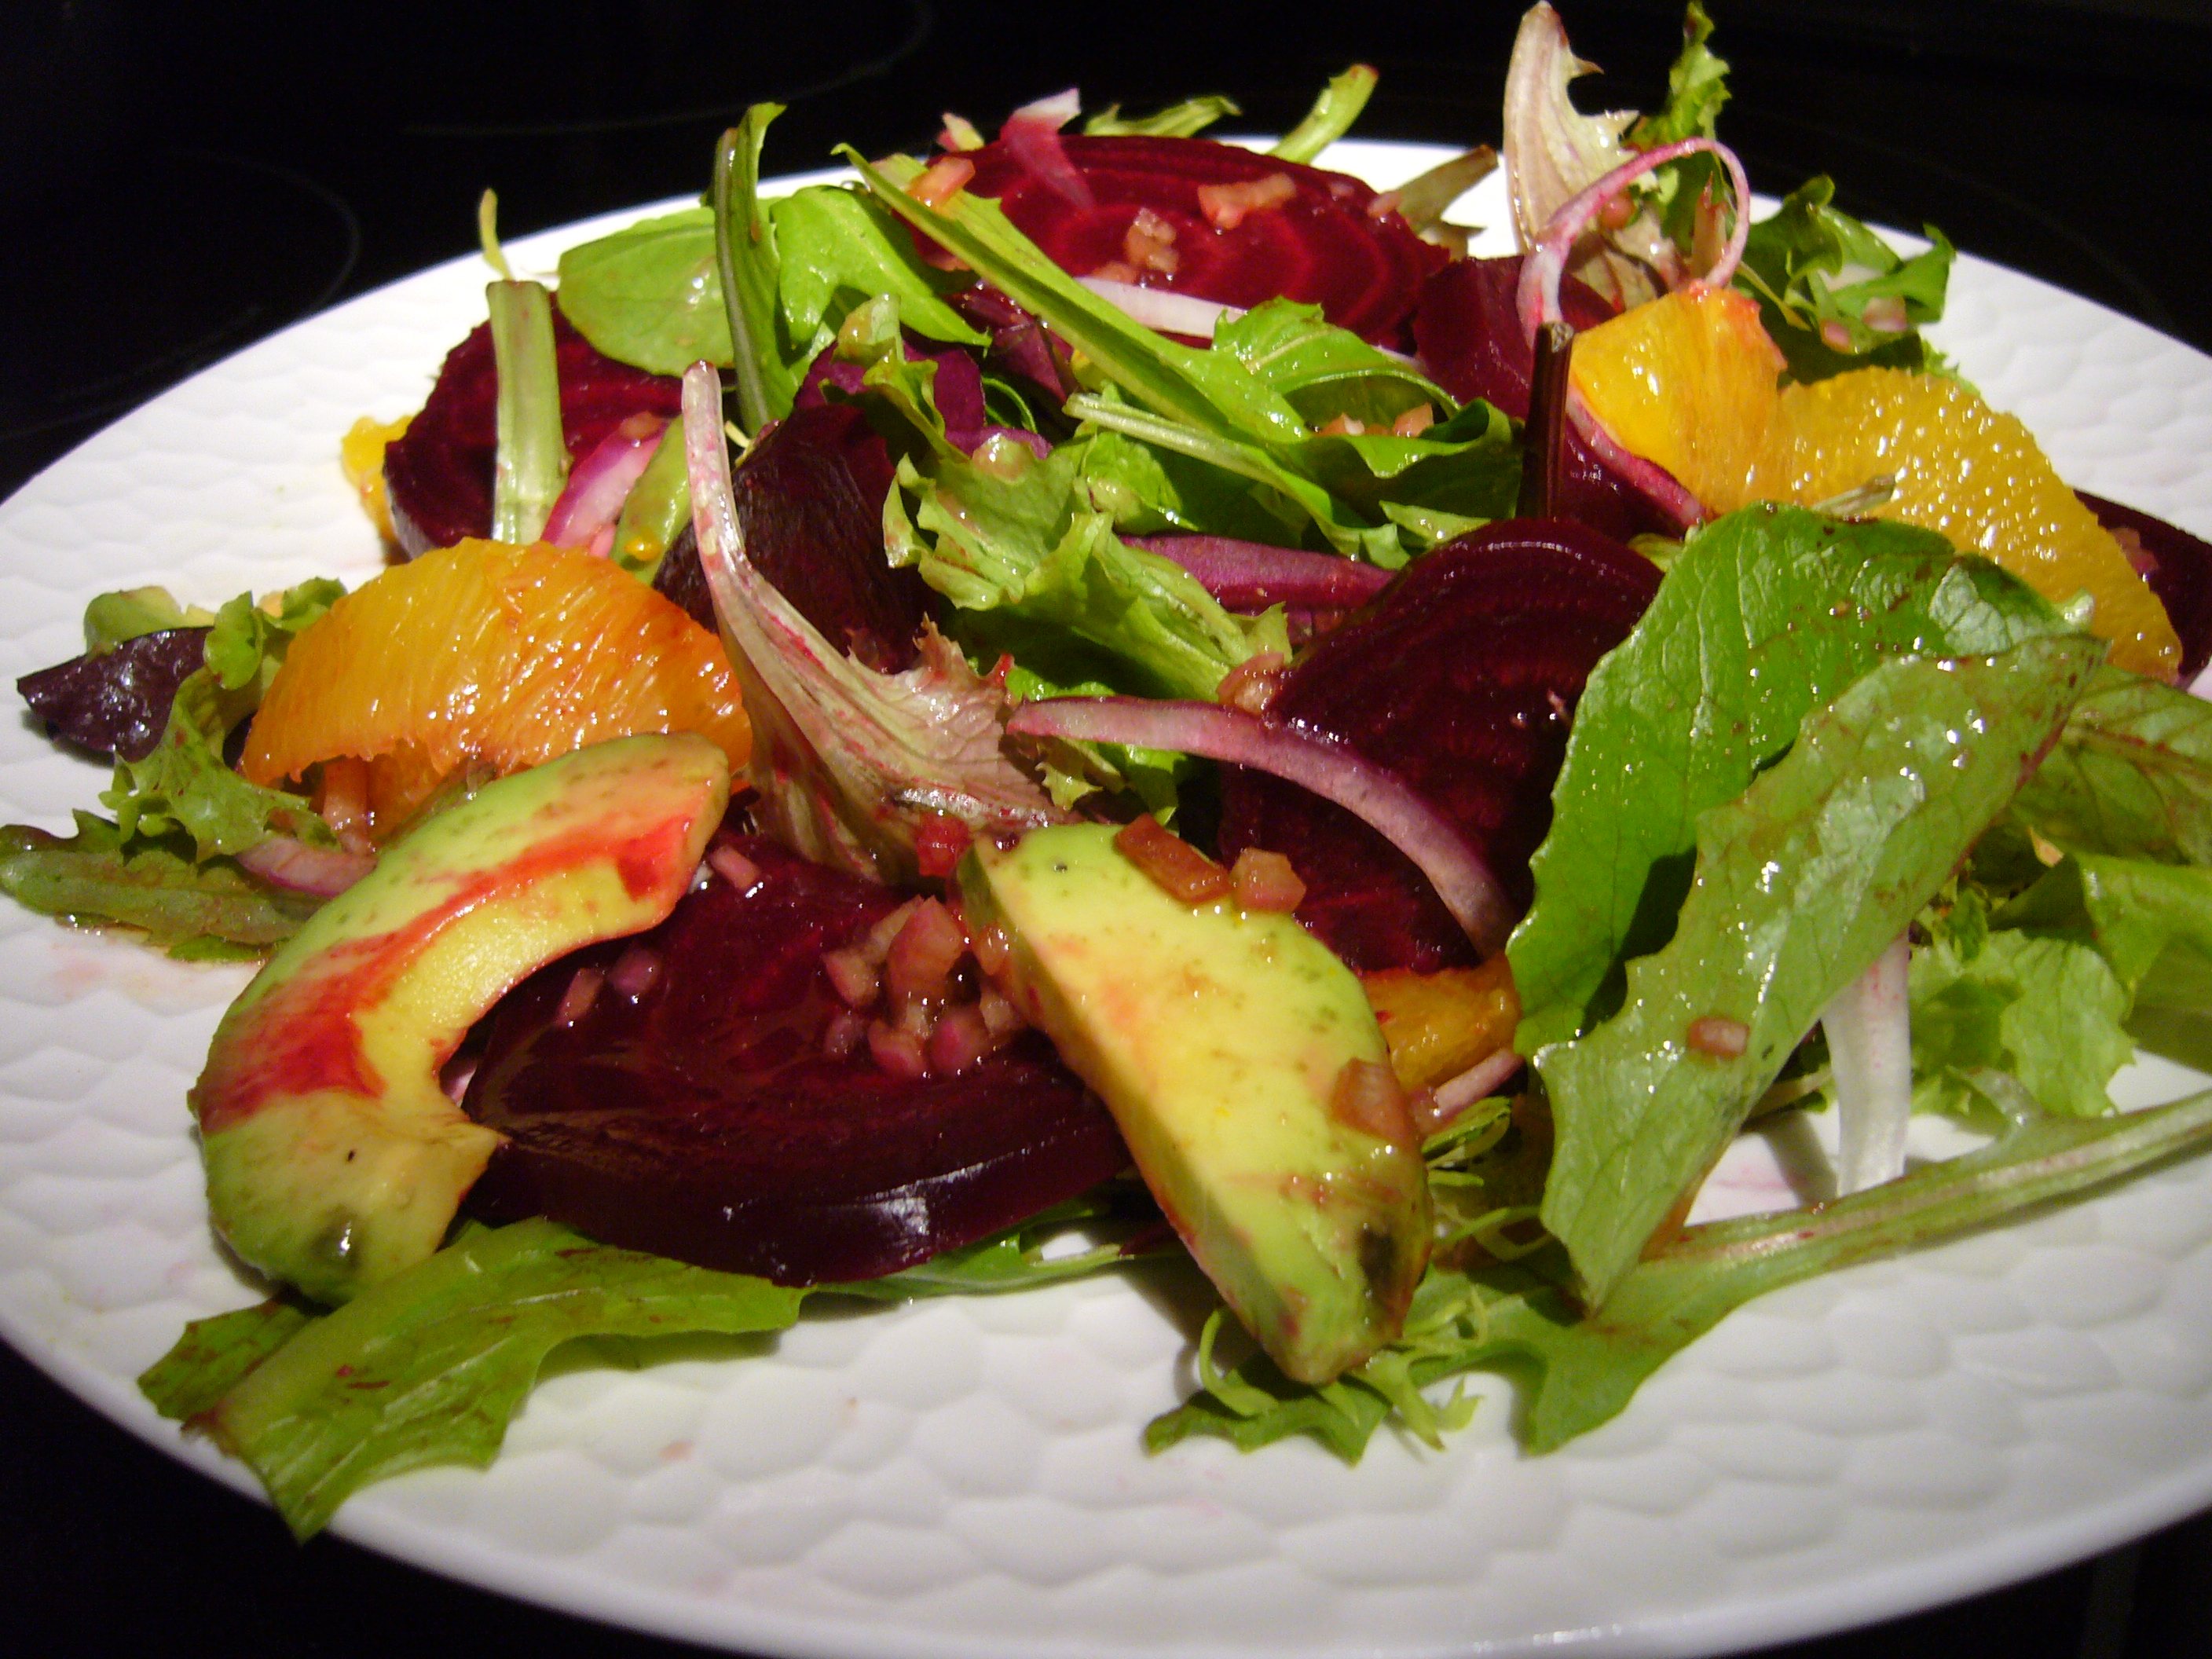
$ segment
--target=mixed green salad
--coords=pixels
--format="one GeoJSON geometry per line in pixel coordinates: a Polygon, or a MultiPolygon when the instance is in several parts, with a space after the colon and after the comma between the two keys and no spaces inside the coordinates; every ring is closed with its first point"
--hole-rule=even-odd
{"type": "MultiPolygon", "coordinates": [[[[2212,1144],[2212,1095],[2118,1113],[2109,1085],[2138,1049],[2212,1062],[2212,709],[2173,684],[2111,666],[2087,616],[1924,529],[1765,503],[1686,526],[1628,526],[1655,592],[1557,713],[1564,747],[1524,887],[1476,848],[1468,915],[1504,904],[1519,1018],[1509,1044],[1402,1109],[1424,1133],[1429,1263],[1388,1340],[1334,1376],[1302,1382],[1218,1315],[1199,1347],[1199,1392],[1143,1431],[1153,1449],[1206,1434],[1250,1449],[1304,1434],[1353,1459],[1386,1427],[1433,1445],[1474,1410],[1455,1379],[1496,1368],[1522,1383],[1522,1442],[1541,1453],[1612,1418],[1656,1368],[1752,1297],[1838,1266],[2016,1217],[2212,1144]],[[1684,1226],[1698,1185],[1749,1121],[1807,1108],[1838,1115],[1840,1190],[1785,1212],[1684,1226]],[[1905,1158],[1909,1113],[1948,1114],[1984,1144],[1938,1163],[1905,1158]]],[[[984,842],[1009,822],[1150,818],[1205,848],[1220,814],[1219,757],[1283,772],[1293,738],[1234,700],[1321,650],[1347,603],[1237,605],[1163,549],[1194,538],[1398,572],[1524,521],[1537,430],[1567,412],[1453,395],[1407,311],[1362,334],[1296,299],[1157,311],[1159,245],[1125,241],[1154,265],[1071,275],[960,168],[994,148],[952,123],[935,158],[846,156],[851,179],[769,198],[760,178],[775,110],[760,107],[726,141],[711,203],[575,248],[561,260],[558,310],[602,355],[656,375],[686,375],[690,402],[612,514],[610,555],[651,580],[692,522],[753,715],[755,822],[807,857],[896,883],[944,876],[931,840],[950,817],[984,842]],[[917,719],[915,669],[872,670],[823,642],[749,647],[779,617],[716,574],[714,544],[737,520],[714,496],[726,422],[758,443],[810,396],[861,409],[895,462],[879,519],[888,561],[927,584],[945,702],[917,719]],[[1053,725],[1071,698],[1154,705],[1154,724],[1053,725]],[[941,407],[953,352],[981,362],[981,427],[941,407]],[[1009,326],[1041,350],[1058,384],[1010,368],[1009,326]],[[962,300],[980,279],[1006,308],[996,319],[962,300]],[[1249,720],[1223,739],[1198,705],[1249,720]]],[[[460,1224],[437,1253],[326,1310],[291,1294],[194,1325],[142,1382],[154,1404],[252,1465],[295,1533],[313,1534],[363,1484],[427,1462],[489,1462],[549,1353],[564,1343],[786,1329],[812,1299],[999,1293],[1098,1272],[1174,1243],[1126,1228],[1127,1193],[1102,1190],[879,1278],[796,1286],[606,1245],[551,1219],[460,1224]]],[[[9,830],[0,885],[49,914],[134,927],[180,955],[259,954],[293,937],[323,900],[284,872],[360,859],[305,791],[247,781],[232,761],[289,648],[338,598],[313,584],[195,614],[161,593],[101,596],[88,614],[89,657],[203,626],[159,729],[71,838],[9,830]]],[[[1838,210],[1820,179],[1754,225],[1709,145],[1619,186],[1626,209],[1574,246],[1574,270],[1611,306],[1703,280],[1717,236],[1746,242],[1735,273],[1797,382],[1880,365],[1948,374],[1920,329],[1941,315],[1949,247],[1903,254],[1838,210]]],[[[513,292],[494,300],[502,373],[500,538],[531,542],[562,497],[566,459],[522,404],[525,360],[551,349],[513,292]]],[[[1551,168],[1555,210],[1618,163],[1571,154],[1577,116],[1540,68],[1506,122],[1516,191],[1551,168]]],[[[1712,136],[1727,82],[1696,6],[1666,106],[1606,139],[1628,156],[1712,136]]],[[[1388,198],[1371,215],[1445,243],[1466,161],[1388,198]]],[[[1272,155],[1303,167],[1352,125],[1373,77],[1351,74],[1272,155]]],[[[1187,142],[1227,111],[1212,99],[1136,119],[1109,111],[1087,133],[1187,142]]],[[[1356,768],[1347,786],[1388,836],[1463,872],[1449,830],[1377,807],[1356,768]]],[[[1002,138],[1051,189],[1067,112],[1029,112],[1002,138]]],[[[1464,250],[1416,259],[1415,289],[1464,250]]]]}

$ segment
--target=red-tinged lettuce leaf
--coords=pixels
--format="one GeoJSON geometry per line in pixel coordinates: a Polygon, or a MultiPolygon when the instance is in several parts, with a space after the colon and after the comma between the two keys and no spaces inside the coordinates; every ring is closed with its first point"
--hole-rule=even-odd
{"type": "Polygon", "coordinates": [[[186,677],[204,665],[207,628],[174,628],[137,635],[104,652],[83,655],[18,678],[16,687],[33,713],[55,739],[112,759],[143,760],[160,741],[177,690],[186,677]]]}
{"type": "Polygon", "coordinates": [[[1556,1250],[1468,1273],[1433,1267],[1416,1296],[1404,1338],[1336,1382],[1315,1389],[1287,1382],[1262,1357],[1226,1375],[1202,1367],[1206,1391],[1149,1425],[1146,1444],[1156,1450],[1197,1433],[1221,1437],[1248,1450],[1303,1432],[1355,1462],[1376,1429],[1393,1419],[1419,1432],[1439,1416],[1421,1393],[1469,1370],[1504,1370],[1523,1384],[1514,1426],[1530,1453],[1548,1452],[1617,1416],[1647,1377],[1735,1309],[1768,1291],[1850,1265],[2001,1223],[2050,1203],[2089,1195],[2113,1182],[2212,1146],[2212,1092],[2157,1109],[2098,1119],[2037,1119],[1990,1146],[1826,1205],[1692,1227],[1624,1273],[1600,1317],[1586,1317],[1565,1288],[1564,1262],[1556,1250]]]}
{"type": "Polygon", "coordinates": [[[1244,308],[1277,296],[1320,306],[1330,321],[1373,342],[1401,346],[1417,283],[1447,261],[1443,249],[1423,241],[1363,183],[1351,177],[1200,138],[1075,136],[1059,141],[1093,198],[1090,206],[1076,205],[1028,167],[1004,139],[963,154],[977,169],[966,187],[972,195],[998,199],[1010,220],[1063,269],[1079,277],[1127,263],[1130,228],[1142,209],[1173,229],[1175,270],[1140,271],[1143,283],[1244,308]],[[1255,185],[1279,177],[1288,180],[1294,193],[1282,204],[1247,214],[1231,228],[1218,228],[1200,202],[1202,187],[1255,185]]]}
{"type": "MultiPolygon", "coordinates": [[[[1299,658],[1269,702],[1269,716],[1340,738],[1419,790],[1470,841],[1518,907],[1528,901],[1527,861],[1550,823],[1550,794],[1575,702],[1591,667],[1626,635],[1661,585],[1653,565],[1579,524],[1514,520],[1455,540],[1415,561],[1372,605],[1332,630],[1299,658]]],[[[1236,767],[1224,770],[1220,846],[1226,859],[1251,846],[1285,854],[1308,886],[1298,919],[1357,969],[1433,968],[1473,960],[1471,945],[1411,860],[1348,812],[1283,781],[1236,767]]]]}
{"type": "Polygon", "coordinates": [[[1692,535],[1640,626],[1589,679],[1554,793],[1554,832],[1533,857],[1535,902],[1508,947],[1524,1013],[1516,1043],[1522,1053],[1575,1036],[1592,1013],[1618,1005],[1618,961],[1663,944],[1686,885],[1698,815],[1740,794],[1759,770],[1794,741],[1804,714],[1832,699],[1885,654],[1911,651],[1951,655],[1991,653],[2064,626],[2053,611],[2028,588],[1984,561],[1960,558],[1939,535],[1901,526],[1837,521],[1800,508],[1756,507],[1724,518],[1692,535]]]}
{"type": "Polygon", "coordinates": [[[2014,811],[2047,840],[2072,851],[2212,866],[2212,703],[2141,676],[2108,667],[2095,676],[2051,754],[2023,787],[2014,811]]]}
{"type": "MultiPolygon", "coordinates": [[[[395,533],[409,556],[491,532],[498,380],[489,323],[485,323],[448,354],[423,408],[385,452],[384,466],[395,533]]],[[[628,366],[602,354],[571,326],[556,307],[553,315],[563,441],[572,459],[586,455],[623,420],[638,413],[672,419],[681,409],[678,381],[628,366]]]]}
{"type": "Polygon", "coordinates": [[[724,839],[759,873],[743,892],[714,873],[657,929],[564,959],[510,993],[485,1020],[483,1050],[464,1102],[471,1115],[507,1137],[469,1200],[475,1212],[498,1219],[545,1214],[613,1243],[794,1285],[878,1278],[994,1233],[1119,1173],[1127,1157],[1109,1115],[1033,1032],[957,1073],[903,1079],[878,1066],[865,1041],[842,1056],[824,1052],[828,1030],[843,1009],[823,963],[824,951],[848,946],[904,902],[906,894],[804,861],[764,838],[724,839]],[[608,975],[581,1012],[566,1001],[579,974],[608,975]],[[651,963],[649,984],[626,991],[617,962],[651,963]]]}
{"type": "Polygon", "coordinates": [[[2102,651],[2087,635],[2039,637],[1991,657],[1898,657],[1879,663],[1824,708],[1806,715],[1793,746],[1742,793],[1695,820],[1696,872],[1667,945],[1628,963],[1624,1007],[1583,1038],[1540,1048],[1534,1058],[1553,1111],[1556,1141],[1540,1217],[1569,1253],[1586,1303],[1598,1307],[1688,1199],[1825,1007],[1905,929],[2000,812],[2058,730],[2102,651]],[[1698,1037],[1717,1024],[1737,1036],[1733,1044],[1698,1037]]]}

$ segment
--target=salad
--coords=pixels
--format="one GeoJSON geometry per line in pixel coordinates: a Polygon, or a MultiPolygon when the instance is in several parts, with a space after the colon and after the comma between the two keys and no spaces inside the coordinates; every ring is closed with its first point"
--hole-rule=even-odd
{"type": "MultiPolygon", "coordinates": [[[[1210,105],[1063,134],[1073,109],[1033,106],[993,141],[951,122],[933,160],[853,161],[859,183],[757,199],[765,109],[725,147],[713,204],[575,251],[556,291],[505,280],[424,414],[366,471],[416,560],[342,599],[327,583],[195,614],[162,593],[102,596],[46,715],[64,736],[118,755],[118,785],[70,841],[15,831],[5,880],[40,908],[134,925],[181,952],[276,950],[195,1091],[222,1229],[252,1260],[307,1292],[197,1327],[145,1382],[155,1400],[252,1463],[295,1528],[311,1532],[363,1480],[430,1459],[488,1459],[546,1352],[574,1337],[781,1329],[811,1297],[988,1293],[1188,1248],[1236,1310],[1200,1346],[1200,1392],[1148,1437],[1313,1436],[1353,1457],[1386,1422],[1435,1440],[1462,1415],[1451,1378],[1503,1361],[1533,1369],[1523,1438],[1540,1450],[1606,1420],[1664,1358],[1765,1288],[2082,1190],[2201,1143],[2212,1104],[2112,1115],[2105,1085],[2136,1041],[2191,1055],[2206,945],[2200,708],[2172,684],[2203,649],[2094,564],[1976,559],[1909,521],[1914,478],[1794,471],[1843,387],[1981,420],[1917,331],[1940,311],[1945,246],[1907,258],[1833,212],[1818,180],[1759,226],[1712,130],[1724,82],[1696,11],[1668,107],[1630,126],[1575,114],[1564,34],[1540,7],[1508,89],[1507,161],[1529,255],[1497,266],[1453,258],[1443,216],[1480,160],[1385,198],[1310,164],[1354,117],[1367,80],[1347,75],[1271,156],[1196,143],[1210,105]],[[222,1152],[301,1088],[264,1062],[312,1048],[328,975],[411,874],[513,870],[518,822],[611,793],[635,813],[592,845],[619,853],[675,824],[664,867],[620,866],[636,915],[532,934],[483,1000],[544,963],[483,1028],[447,1182],[474,1215],[416,1203],[411,1239],[288,1208],[297,1138],[222,1152]],[[1158,1086],[1126,1084],[1026,888],[1025,847],[1108,875],[1107,921],[1166,905],[1179,962],[1255,933],[1331,984],[1358,972],[1363,1030],[1298,1105],[1327,1142],[1318,1183],[1389,1188],[1316,1250],[1343,1282],[1355,1334],[1323,1346],[1268,1307],[1312,1302],[1314,1281],[1244,1247],[1280,1214],[1209,1231],[1210,1176],[1177,1170],[1158,1086]],[[559,1088],[609,1053],[666,1054],[678,1036],[774,1079],[772,1106],[813,1132],[860,1094],[890,1103],[861,1141],[912,1106],[1012,1139],[818,1191],[826,1131],[757,1170],[714,1138],[592,1127],[559,1088]],[[524,590],[558,598],[568,635],[634,644],[580,727],[542,635],[491,659],[509,725],[446,755],[425,732],[465,702],[447,682],[415,733],[316,750],[316,700],[409,626],[466,636],[524,590]],[[1808,1211],[1682,1229],[1697,1184],[1750,1115],[1828,1097],[1841,1121],[1844,1194],[1808,1211]],[[1150,207],[1087,249],[1114,167],[1189,188],[1211,240],[1150,207]],[[1678,441],[1747,361],[1759,441],[1733,456],[1678,441]],[[1899,1137],[1908,1108],[1951,1113],[1989,1145],[1907,1172],[1899,1137]],[[492,439],[480,521],[467,495],[469,373],[489,361],[492,439]],[[596,721],[639,708],[696,736],[631,740],[596,721]],[[713,623],[727,658],[695,661],[684,609],[713,623]],[[605,400],[587,437],[568,429],[576,380],[605,400]],[[737,998],[788,968],[807,983],[787,1002],[737,998]],[[1259,248],[1209,273],[1201,257],[1248,226],[1259,248]],[[801,1057],[761,1058],[761,1026],[804,1033],[801,1057]]],[[[458,993],[373,1050],[432,1079],[481,1011],[458,993]]],[[[2110,547],[2172,580],[2188,544],[2138,522],[2110,547]]],[[[1292,1193],[1273,1212],[1341,1212],[1292,1193]]]]}

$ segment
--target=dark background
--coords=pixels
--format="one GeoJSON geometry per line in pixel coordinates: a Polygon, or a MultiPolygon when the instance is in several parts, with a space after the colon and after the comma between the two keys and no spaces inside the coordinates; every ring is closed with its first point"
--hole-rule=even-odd
{"type": "MultiPolygon", "coordinates": [[[[1491,142],[1518,3],[1334,7],[1326,15],[1235,0],[1169,6],[1156,0],[836,0],[830,5],[718,0],[540,0],[536,3],[174,7],[144,0],[16,0],[0,59],[0,495],[137,403],[282,325],[473,246],[477,195],[496,187],[507,236],[702,187],[715,135],[754,100],[787,102],[768,155],[772,172],[819,167],[841,139],[869,153],[925,145],[947,109],[990,127],[1013,105],[1079,82],[1088,106],[1147,107],[1201,91],[1226,91],[1244,106],[1243,130],[1279,130],[1300,115],[1326,76],[1359,59],[1383,72],[1361,137],[1491,142]]],[[[1843,206],[1877,222],[1939,224],[1964,250],[2031,271],[2212,350],[2203,157],[2212,154],[2212,19],[2202,0],[1923,0],[1754,6],[1713,0],[1735,96],[1721,123],[1760,188],[1778,194],[1815,171],[1835,174],[1843,206]]],[[[111,1427],[0,1348],[0,1613],[11,1633],[97,1653],[216,1639],[240,1650],[384,1658],[393,1651],[659,1656],[692,1651],[460,1589],[327,1538],[295,1549],[272,1516],[111,1427]]],[[[1768,1659],[2001,1653],[2011,1659],[2142,1659],[2212,1652],[2212,1517],[2200,1517],[2088,1563],[1923,1616],[1773,1650],[1768,1659]]],[[[1679,36],[1673,0],[1565,0],[1577,50],[1606,66],[1584,107],[1655,103],[1679,36]]]]}

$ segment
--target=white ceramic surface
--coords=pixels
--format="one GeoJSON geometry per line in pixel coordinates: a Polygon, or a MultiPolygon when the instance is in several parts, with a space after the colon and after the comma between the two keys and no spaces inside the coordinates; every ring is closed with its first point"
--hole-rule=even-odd
{"type": "MultiPolygon", "coordinates": [[[[2174,1169],[2035,1222],[1784,1291],[1738,1314],[1656,1375],[1621,1418],[1547,1459],[1516,1452],[1502,1385],[1442,1454],[1383,1436],[1356,1468],[1301,1443],[1247,1456],[1206,1441],[1146,1456],[1139,1431],[1190,1385],[1189,1308],[1170,1279],[1107,1279],[1018,1296],[808,1321],[775,1343],[623,1373],[565,1370],[533,1396],[492,1472],[426,1471],[371,1489],[345,1508],[338,1531],[450,1575],[603,1618],[773,1655],[1164,1656],[1711,1652],[1875,1619],[2050,1567],[2212,1503],[2212,1161],[2174,1169]]],[[[131,1382],[190,1319],[254,1299],[210,1244],[182,1097],[240,969],[186,967],[0,908],[0,1332],[113,1419],[234,1485],[244,1478],[152,1416],[131,1382]]],[[[0,679],[74,653],[82,601],[97,590],[153,581],[208,602],[319,574],[365,577],[378,551],[336,467],[337,438],[362,412],[393,417],[419,404],[441,353],[482,314],[482,268],[467,261],[396,284],[264,342],[129,416],[0,507],[0,679]]],[[[2023,415],[2074,483],[2212,533],[2212,360],[2033,281],[1964,260],[1942,340],[1994,403],[2023,415]]],[[[62,827],[104,780],[14,724],[0,731],[0,818],[62,827]]],[[[1346,144],[1331,161],[1387,183],[1431,159],[1420,150],[1346,144]]],[[[2183,1093],[2191,1079],[2166,1069],[2136,1079],[2140,1100],[2183,1093]]],[[[546,264],[571,233],[515,248],[522,265],[546,264]]]]}

